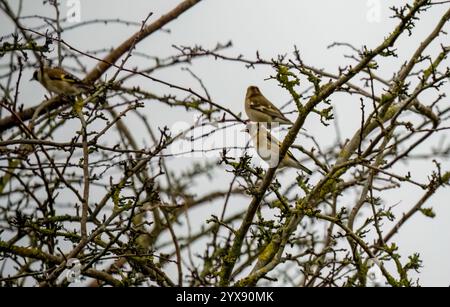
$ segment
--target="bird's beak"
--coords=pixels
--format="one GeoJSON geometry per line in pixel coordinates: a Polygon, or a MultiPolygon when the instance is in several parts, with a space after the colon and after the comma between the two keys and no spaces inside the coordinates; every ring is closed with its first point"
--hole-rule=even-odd
{"type": "Polygon", "coordinates": [[[37,81],[37,78],[35,74],[33,74],[32,78],[28,81],[37,81]]]}

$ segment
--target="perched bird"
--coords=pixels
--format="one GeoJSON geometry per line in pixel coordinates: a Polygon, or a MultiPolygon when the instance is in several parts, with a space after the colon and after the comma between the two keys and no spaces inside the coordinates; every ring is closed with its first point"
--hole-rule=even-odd
{"type": "Polygon", "coordinates": [[[247,90],[245,101],[245,110],[247,115],[251,121],[256,122],[264,122],[271,123],[276,122],[280,124],[286,124],[291,125],[293,124],[289,119],[285,117],[283,113],[276,107],[265,97],[262,94],[258,87],[254,86],[249,86],[247,90]]]}
{"type": "MultiPolygon", "coordinates": [[[[258,154],[262,159],[268,163],[271,168],[275,167],[279,161],[279,153],[281,142],[271,135],[264,126],[263,124],[257,123],[249,123],[244,130],[250,134],[253,143],[256,148],[258,154]]],[[[277,168],[290,167],[300,169],[309,175],[313,172],[301,164],[294,156],[289,150],[277,168]]]]}
{"type": "Polygon", "coordinates": [[[31,80],[35,80],[40,82],[48,91],[56,94],[60,94],[68,96],[74,96],[79,95],[88,91],[92,89],[92,86],[86,84],[77,77],[61,68],[57,67],[52,68],[48,67],[41,67],[35,71],[31,80]]]}

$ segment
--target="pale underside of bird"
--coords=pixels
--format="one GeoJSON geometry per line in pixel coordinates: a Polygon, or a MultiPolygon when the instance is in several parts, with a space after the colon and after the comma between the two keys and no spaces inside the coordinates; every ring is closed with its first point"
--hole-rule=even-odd
{"type": "Polygon", "coordinates": [[[292,125],[293,123],[274,105],[262,94],[258,87],[254,86],[249,86],[247,90],[245,102],[245,110],[247,115],[252,122],[257,122],[274,123],[292,125]]]}
{"type": "Polygon", "coordinates": [[[49,92],[69,96],[74,96],[82,94],[92,89],[92,87],[86,84],[77,77],[61,68],[57,67],[49,68],[51,67],[41,67],[34,72],[32,80],[36,80],[42,84],[49,92]]]}
{"type": "Polygon", "coordinates": [[[311,170],[301,164],[294,156],[292,152],[288,151],[282,161],[280,163],[280,150],[281,142],[272,135],[268,131],[263,124],[255,123],[248,123],[245,130],[250,134],[253,144],[255,147],[258,154],[264,161],[268,163],[270,168],[276,167],[278,165],[279,169],[286,167],[290,167],[302,170],[303,171],[310,175],[312,174],[311,170]]]}

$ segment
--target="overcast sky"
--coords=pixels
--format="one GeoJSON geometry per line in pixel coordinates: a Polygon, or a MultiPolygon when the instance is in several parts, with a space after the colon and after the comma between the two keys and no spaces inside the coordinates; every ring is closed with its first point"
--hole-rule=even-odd
{"type": "MultiPolygon", "coordinates": [[[[257,50],[262,57],[269,59],[280,54],[291,53],[296,45],[305,63],[334,73],[351,61],[343,56],[350,51],[344,48],[326,49],[333,41],[348,42],[359,48],[364,45],[370,48],[377,46],[390,32],[398,21],[389,18],[391,13],[387,8],[393,5],[399,5],[405,1],[325,0],[306,1],[290,0],[204,0],[166,27],[170,34],[162,31],[153,35],[139,44],[137,50],[153,56],[166,57],[176,53],[173,45],[213,47],[218,43],[233,42],[233,47],[224,52],[229,55],[244,55],[253,59],[257,50]]],[[[420,253],[424,266],[418,276],[422,285],[435,286],[450,286],[450,202],[450,190],[442,189],[431,198],[427,207],[433,207],[437,215],[433,221],[419,214],[412,218],[393,239],[399,246],[404,262],[406,256],[416,252],[420,253]]],[[[243,65],[205,59],[195,62],[191,68],[204,82],[216,102],[228,107],[236,113],[244,111],[243,100],[247,86],[251,84],[259,86],[265,95],[280,106],[289,100],[289,95],[272,80],[263,81],[274,73],[268,68],[245,69],[243,65]]],[[[142,21],[149,12],[153,12],[150,22],[174,7],[181,0],[135,0],[131,1],[109,0],[81,0],[81,21],[104,18],[119,18],[132,21],[142,21]]],[[[63,33],[63,38],[76,48],[86,51],[116,46],[137,30],[136,26],[111,25],[105,26],[84,27],[63,33]]],[[[381,62],[379,73],[387,80],[431,30],[444,10],[444,5],[423,14],[412,37],[402,36],[398,45],[399,59],[381,62]]],[[[347,100],[337,96],[332,98],[343,138],[350,138],[360,123],[352,119],[359,118],[359,99],[347,100]]],[[[169,110],[157,104],[146,110],[153,125],[172,126],[181,121],[192,123],[194,115],[178,110],[169,110]]],[[[394,193],[386,192],[384,199],[388,200],[390,205],[398,204],[395,210],[398,214],[408,208],[422,195],[421,191],[411,187],[394,193]]],[[[178,68],[157,72],[156,77],[173,83],[200,89],[189,73],[178,68]]],[[[308,132],[318,138],[322,144],[331,144],[335,138],[334,126],[324,127],[318,124],[318,120],[308,120],[305,126],[308,132]]],[[[413,170],[407,164],[396,169],[401,173],[410,170],[415,178],[425,180],[430,173],[432,161],[424,161],[416,164],[413,170]]],[[[43,96],[46,92],[36,83],[31,83],[22,89],[22,101],[27,106],[35,105],[39,100],[33,99],[38,94],[43,96]]],[[[26,0],[23,7],[26,14],[45,14],[54,16],[50,6],[42,7],[42,1],[26,0]]],[[[192,162],[191,158],[179,158],[170,163],[172,167],[181,169],[192,162]]],[[[6,17],[0,13],[1,34],[8,33],[12,28],[3,27],[6,17]]],[[[148,65],[143,59],[131,59],[127,66],[148,65]]],[[[153,83],[152,88],[156,93],[167,93],[168,89],[153,83]]],[[[131,84],[149,86],[147,79],[133,79],[131,84]]],[[[440,141],[441,135],[427,143],[424,152],[440,141]]],[[[217,178],[211,185],[220,186],[227,182],[225,178],[217,178]]],[[[440,159],[443,170],[450,170],[449,160],[440,159]]],[[[214,210],[203,209],[202,214],[207,218],[214,210]]],[[[88,68],[92,68],[96,63],[85,58],[88,68]]],[[[70,1],[61,0],[65,11],[70,1]]],[[[430,50],[437,50],[439,44],[435,43],[430,50]]],[[[127,124],[133,129],[133,121],[127,124]]],[[[249,204],[245,201],[240,208],[249,204]]]]}

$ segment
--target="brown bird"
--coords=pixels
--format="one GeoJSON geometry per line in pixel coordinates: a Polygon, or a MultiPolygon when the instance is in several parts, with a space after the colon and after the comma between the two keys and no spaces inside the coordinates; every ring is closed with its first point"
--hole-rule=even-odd
{"type": "Polygon", "coordinates": [[[75,96],[87,92],[93,88],[93,87],[85,83],[75,76],[61,68],[57,67],[52,68],[48,67],[41,67],[35,71],[31,80],[35,80],[41,83],[48,91],[56,94],[60,94],[70,96],[75,96]]]}
{"type": "Polygon", "coordinates": [[[251,121],[256,122],[260,122],[285,124],[292,125],[293,123],[276,107],[265,97],[262,94],[258,87],[254,86],[249,86],[247,90],[245,101],[245,110],[247,115],[251,121]]]}

